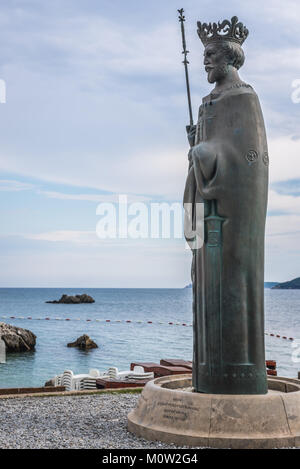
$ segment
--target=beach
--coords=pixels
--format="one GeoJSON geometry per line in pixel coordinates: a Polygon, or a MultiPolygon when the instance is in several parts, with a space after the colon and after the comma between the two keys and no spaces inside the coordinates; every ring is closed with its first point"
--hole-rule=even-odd
{"type": "Polygon", "coordinates": [[[127,415],[136,405],[140,395],[132,393],[125,394],[113,393],[105,393],[80,396],[69,396],[65,395],[55,396],[11,398],[0,398],[0,449],[122,449],[126,448],[137,449],[143,448],[154,449],[178,448],[177,446],[158,442],[151,442],[138,438],[127,431],[127,415]]]}

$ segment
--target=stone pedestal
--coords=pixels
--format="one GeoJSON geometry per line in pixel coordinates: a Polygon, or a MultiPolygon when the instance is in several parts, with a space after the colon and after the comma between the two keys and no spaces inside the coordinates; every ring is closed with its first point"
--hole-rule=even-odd
{"type": "Polygon", "coordinates": [[[192,392],[191,375],[180,375],[159,378],[149,382],[143,390],[137,406],[128,416],[128,429],[140,437],[150,440],[157,440],[182,446],[195,446],[217,448],[269,448],[300,447],[300,381],[287,378],[276,378],[268,379],[268,393],[264,395],[228,395],[206,394],[192,392]]]}

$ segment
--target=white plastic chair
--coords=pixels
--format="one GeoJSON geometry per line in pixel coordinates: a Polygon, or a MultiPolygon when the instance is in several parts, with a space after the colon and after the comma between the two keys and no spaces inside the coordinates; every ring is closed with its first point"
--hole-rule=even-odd
{"type": "Polygon", "coordinates": [[[72,371],[73,370],[65,370],[62,376],[61,381],[61,385],[64,386],[65,386],[66,391],[70,391],[74,389],[74,375],[72,371]]]}
{"type": "Polygon", "coordinates": [[[73,371],[71,370],[65,370],[62,376],[61,381],[61,385],[65,387],[66,391],[71,391],[77,389],[77,382],[81,380],[82,378],[89,377],[89,375],[87,374],[82,374],[74,375],[73,371]]]}
{"type": "Polygon", "coordinates": [[[133,372],[136,373],[145,373],[144,367],[136,365],[137,366],[134,366],[133,372]]]}
{"type": "Polygon", "coordinates": [[[154,377],[154,372],[145,372],[143,367],[141,366],[135,366],[133,370],[128,376],[128,378],[137,379],[153,379],[154,377]]]}
{"type": "Polygon", "coordinates": [[[82,374],[74,375],[73,370],[65,370],[64,373],[57,375],[53,378],[54,384],[56,386],[65,386],[66,391],[70,391],[74,390],[81,389],[81,387],[86,388],[96,388],[96,379],[105,373],[100,373],[99,370],[91,369],[88,374],[82,374]],[[88,380],[84,382],[84,387],[80,384],[84,378],[88,380]]]}
{"type": "Polygon", "coordinates": [[[76,390],[81,390],[96,389],[96,382],[97,378],[95,377],[88,377],[90,378],[84,377],[86,378],[82,378],[76,382],[76,390]]]}
{"type": "Polygon", "coordinates": [[[102,373],[102,375],[105,374],[98,371],[100,370],[96,369],[90,369],[89,371],[89,375],[92,377],[96,377],[96,378],[101,376],[102,373]]]}
{"type": "Polygon", "coordinates": [[[126,378],[131,372],[130,370],[126,371],[121,371],[120,373],[117,367],[110,367],[108,370],[108,374],[110,378],[114,379],[119,380],[126,378]]]}
{"type": "Polygon", "coordinates": [[[120,380],[128,378],[135,379],[154,379],[154,372],[145,372],[143,367],[139,366],[135,366],[133,370],[123,371],[119,371],[117,367],[110,367],[107,372],[101,372],[96,369],[90,369],[88,374],[82,374],[74,375],[73,370],[65,370],[63,374],[55,376],[55,386],[65,386],[66,391],[78,390],[91,389],[96,389],[96,380],[101,377],[108,377],[114,380],[120,380]]]}
{"type": "Polygon", "coordinates": [[[96,389],[96,380],[101,377],[109,377],[108,372],[100,372],[99,370],[95,369],[89,369],[89,374],[85,375],[75,375],[75,389],[79,390],[90,389],[96,389]]]}
{"type": "Polygon", "coordinates": [[[61,386],[62,384],[62,378],[63,374],[61,374],[54,377],[54,386],[61,386]]]}
{"type": "Polygon", "coordinates": [[[118,380],[129,378],[134,379],[153,379],[154,377],[154,373],[152,372],[144,372],[144,368],[140,366],[135,366],[134,370],[122,371],[119,372],[118,368],[114,367],[110,367],[108,370],[108,374],[110,378],[118,380]]]}

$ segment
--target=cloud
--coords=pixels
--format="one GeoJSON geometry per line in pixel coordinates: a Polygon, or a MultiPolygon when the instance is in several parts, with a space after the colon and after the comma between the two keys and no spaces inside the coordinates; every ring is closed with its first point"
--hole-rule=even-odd
{"type": "Polygon", "coordinates": [[[57,230],[59,231],[44,232],[46,233],[28,234],[22,236],[26,239],[38,241],[56,242],[60,242],[80,244],[89,244],[97,242],[96,231],[85,231],[63,230],[57,230]]]}
{"type": "Polygon", "coordinates": [[[286,181],[279,181],[271,184],[271,188],[279,194],[286,195],[300,196],[300,179],[298,178],[294,179],[290,179],[286,181]]]}
{"type": "MultiPolygon", "coordinates": [[[[268,206],[268,211],[270,214],[278,212],[285,214],[300,214],[300,197],[294,196],[292,195],[280,194],[272,190],[269,191],[268,206]]],[[[300,224],[299,227],[300,230],[300,224]]]]}
{"type": "Polygon", "coordinates": [[[20,286],[27,287],[57,287],[134,288],[138,287],[151,288],[181,288],[188,283],[190,276],[190,253],[181,247],[173,251],[169,252],[164,245],[157,245],[151,249],[145,249],[144,245],[132,244],[126,249],[122,246],[108,245],[88,250],[78,244],[73,244],[74,248],[66,251],[50,250],[45,248],[38,252],[33,248],[28,252],[2,253],[1,260],[0,282],[2,287],[20,286]]]}
{"type": "Polygon", "coordinates": [[[298,243],[299,246],[300,221],[300,213],[296,214],[292,214],[278,215],[272,216],[267,218],[266,229],[266,233],[267,237],[272,238],[277,238],[275,237],[281,238],[285,236],[293,237],[298,243]]]}
{"type": "Polygon", "coordinates": [[[292,136],[288,137],[284,136],[279,136],[279,137],[270,139],[268,143],[270,159],[270,182],[284,181],[290,179],[300,178],[300,140],[293,140],[292,136]]]}
{"type": "MultiPolygon", "coordinates": [[[[119,198],[121,194],[78,194],[66,193],[51,191],[42,191],[42,190],[38,193],[52,199],[81,201],[104,203],[112,203],[114,204],[119,202],[119,198]]],[[[128,203],[139,202],[146,202],[151,199],[148,197],[130,194],[126,194],[127,200],[128,203]]]]}
{"type": "Polygon", "coordinates": [[[167,23],[148,28],[144,32],[137,23],[135,28],[125,23],[115,22],[101,15],[91,16],[86,15],[79,17],[70,17],[62,23],[58,23],[59,27],[54,31],[45,33],[45,41],[65,53],[70,65],[84,66],[85,70],[102,68],[103,72],[100,77],[107,72],[117,73],[121,75],[133,75],[140,74],[144,75],[155,74],[164,75],[176,70],[178,66],[178,50],[173,47],[178,38],[177,29],[177,24],[167,23]]]}
{"type": "Polygon", "coordinates": [[[1,181],[0,179],[0,191],[9,192],[18,192],[26,190],[32,190],[34,187],[34,185],[15,180],[6,180],[2,179],[1,181]]]}
{"type": "MultiPolygon", "coordinates": [[[[75,1],[72,10],[62,7],[61,17],[55,11],[56,1],[52,7],[31,8],[27,14],[24,9],[18,14],[15,8],[6,8],[5,13],[22,31],[18,36],[7,21],[3,23],[10,42],[4,35],[3,48],[11,58],[4,67],[9,89],[9,106],[3,107],[6,119],[0,162],[3,170],[36,177],[48,181],[116,192],[152,194],[181,197],[186,171],[186,157],[187,149],[184,126],[187,115],[183,67],[181,63],[181,45],[180,30],[174,9],[174,23],[170,18],[170,4],[164,7],[161,17],[140,21],[141,7],[125,9],[120,2],[115,17],[93,5],[82,6],[75,1]],[[137,10],[129,22],[125,21],[131,10],[137,10]]],[[[252,20],[252,29],[264,32],[265,41],[259,45],[259,55],[256,46],[258,38],[253,34],[242,73],[258,90],[266,111],[268,127],[272,136],[281,127],[280,137],[288,131],[296,130],[298,107],[291,102],[290,76],[295,78],[300,71],[299,50],[285,37],[279,49],[274,49],[275,29],[277,38],[277,23],[281,23],[281,8],[254,2],[255,7],[242,7],[236,2],[232,2],[240,14],[252,20]],[[266,35],[262,19],[255,14],[255,8],[264,11],[272,20],[266,35]]],[[[186,25],[191,51],[190,69],[194,107],[199,106],[201,97],[209,90],[202,64],[202,47],[197,36],[193,17],[198,18],[198,4],[190,1],[189,21],[186,25]]],[[[216,13],[210,2],[205,2],[208,18],[216,13]]],[[[291,24],[293,29],[296,22],[295,17],[291,24]]],[[[231,9],[229,4],[223,11],[231,9]]]]}
{"type": "MultiPolygon", "coordinates": [[[[188,147],[185,134],[185,125],[188,117],[181,52],[180,29],[173,1],[160,2],[153,0],[146,8],[137,0],[106,2],[106,9],[97,1],[55,0],[48,2],[26,0],[26,2],[2,2],[0,20],[1,51],[2,63],[0,77],[7,82],[7,104],[2,106],[2,132],[0,156],[0,170],[14,174],[12,182],[5,175],[0,183],[0,190],[8,192],[32,191],[42,199],[34,198],[35,205],[25,206],[30,216],[19,216],[19,225],[23,223],[25,231],[39,231],[28,236],[27,243],[32,242],[30,256],[26,251],[6,260],[4,271],[23,284],[32,268],[37,286],[41,277],[47,282],[47,270],[52,281],[69,277],[71,282],[84,277],[90,280],[100,274],[99,263],[104,271],[102,278],[108,287],[121,274],[134,286],[159,275],[158,284],[166,285],[181,268],[189,280],[189,267],[169,245],[160,251],[141,247],[138,254],[134,252],[133,245],[114,247],[97,239],[95,233],[87,229],[96,225],[96,212],[82,204],[60,204],[56,201],[115,202],[118,193],[129,194],[133,201],[146,201],[153,197],[164,199],[181,200],[186,177],[188,147]],[[44,182],[37,186],[20,181],[27,176],[44,182]],[[43,248],[52,249],[51,255],[40,253],[43,248]],[[53,189],[52,182],[67,186],[53,189]],[[33,254],[37,245],[40,249],[39,256],[33,254]],[[74,250],[64,257],[63,250],[74,250]],[[20,263],[23,277],[18,277],[20,263]]],[[[203,68],[202,47],[196,33],[196,20],[213,21],[237,14],[251,31],[245,45],[246,61],[240,75],[257,90],[263,109],[269,139],[270,177],[269,215],[267,223],[268,276],[272,278],[272,266],[277,266],[276,275],[285,275],[282,270],[295,272],[299,264],[297,238],[300,227],[298,200],[292,193],[279,193],[278,185],[300,178],[299,104],[292,104],[291,97],[293,80],[300,77],[300,54],[298,38],[300,6],[299,1],[287,0],[283,9],[281,0],[242,2],[235,0],[218,5],[217,17],[214,2],[203,0],[201,13],[198,0],[190,0],[186,7],[186,30],[190,59],[190,75],[194,115],[203,95],[210,91],[203,68]],[[289,248],[294,256],[288,257],[289,248]]],[[[12,215],[7,222],[17,232],[12,215]]]]}

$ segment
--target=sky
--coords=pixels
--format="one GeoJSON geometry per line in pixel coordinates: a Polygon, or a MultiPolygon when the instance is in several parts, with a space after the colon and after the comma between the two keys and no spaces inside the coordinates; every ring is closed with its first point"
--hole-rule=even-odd
{"type": "Polygon", "coordinates": [[[6,83],[6,103],[0,103],[0,275],[0,287],[182,287],[190,282],[191,254],[182,239],[99,239],[96,235],[98,203],[116,202],[119,194],[127,194],[130,202],[181,202],[186,177],[188,144],[185,131],[188,117],[177,8],[185,8],[193,112],[195,117],[202,98],[211,91],[203,68],[203,48],[196,31],[196,21],[217,21],[237,15],[250,31],[244,46],[246,61],[240,72],[241,78],[252,85],[259,96],[265,119],[270,156],[270,184],[266,236],[265,281],[284,281],[300,276],[300,101],[300,43],[299,34],[300,2],[292,0],[239,1],[157,0],[2,0],[0,7],[0,79],[6,83]]]}

